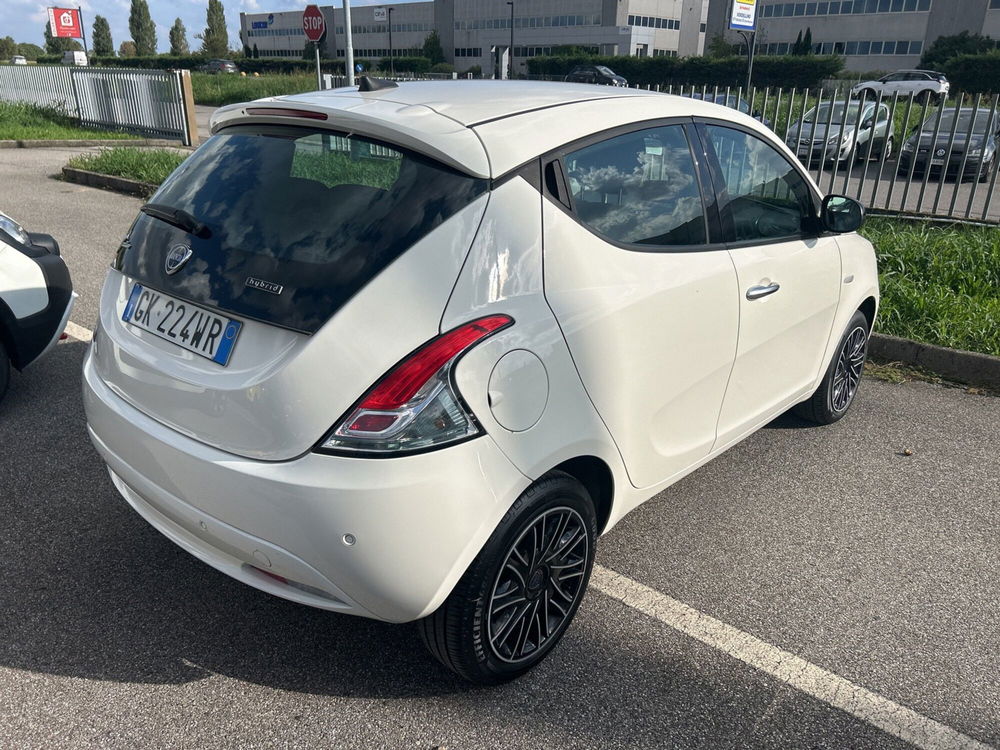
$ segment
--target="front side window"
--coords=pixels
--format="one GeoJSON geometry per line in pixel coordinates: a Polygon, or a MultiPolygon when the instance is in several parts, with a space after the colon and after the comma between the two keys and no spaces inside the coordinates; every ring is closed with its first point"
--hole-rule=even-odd
{"type": "Polygon", "coordinates": [[[723,238],[727,243],[754,240],[770,240],[798,236],[808,231],[814,212],[813,200],[807,184],[795,168],[773,147],[761,139],[742,131],[720,126],[709,125],[704,128],[709,146],[714,152],[722,183],[716,186],[720,196],[719,206],[723,229],[723,238]]]}
{"type": "Polygon", "coordinates": [[[705,216],[695,165],[683,127],[677,125],[647,129],[618,136],[567,154],[563,162],[576,214],[584,224],[610,240],[628,244],[667,246],[697,245],[706,242],[705,216]]]}

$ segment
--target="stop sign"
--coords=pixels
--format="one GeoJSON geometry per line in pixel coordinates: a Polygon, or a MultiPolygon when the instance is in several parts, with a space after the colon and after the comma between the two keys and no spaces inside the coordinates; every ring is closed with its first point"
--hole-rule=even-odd
{"type": "Polygon", "coordinates": [[[325,21],[324,17],[319,9],[317,5],[307,5],[303,12],[302,21],[304,33],[308,40],[314,42],[319,42],[325,31],[325,21]]]}

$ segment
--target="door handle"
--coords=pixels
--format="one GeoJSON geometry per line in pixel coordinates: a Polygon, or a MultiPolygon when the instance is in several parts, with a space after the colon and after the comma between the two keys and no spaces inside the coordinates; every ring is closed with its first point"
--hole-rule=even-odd
{"type": "Polygon", "coordinates": [[[780,289],[780,285],[777,283],[772,283],[768,285],[750,287],[746,293],[747,300],[753,301],[767,296],[776,292],[780,289]]]}

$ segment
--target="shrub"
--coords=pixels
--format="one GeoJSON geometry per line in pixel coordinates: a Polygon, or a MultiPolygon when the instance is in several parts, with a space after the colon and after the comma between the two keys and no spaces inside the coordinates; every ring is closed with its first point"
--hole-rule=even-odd
{"type": "Polygon", "coordinates": [[[430,73],[441,74],[449,74],[454,72],[455,68],[452,64],[446,63],[437,63],[430,68],[430,73]]]}
{"type": "MultiPolygon", "coordinates": [[[[580,55],[537,57],[528,59],[529,72],[536,75],[565,76],[578,64],[604,64],[629,80],[630,85],[646,86],[690,84],[701,85],[739,86],[745,83],[746,61],[741,57],[710,58],[706,57],[673,58],[669,57],[600,57],[580,55]]],[[[755,86],[816,87],[825,79],[835,76],[843,67],[843,59],[833,56],[760,56],[755,58],[753,82],[755,86]]]]}
{"type": "Polygon", "coordinates": [[[1000,92],[1000,51],[994,51],[986,54],[974,55],[961,55],[947,62],[944,67],[944,71],[950,81],[952,91],[960,91],[968,93],[989,93],[1000,92]]]}

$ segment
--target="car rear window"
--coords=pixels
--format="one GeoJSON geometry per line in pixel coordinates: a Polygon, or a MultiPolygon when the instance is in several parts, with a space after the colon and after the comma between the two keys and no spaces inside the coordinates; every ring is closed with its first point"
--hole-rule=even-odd
{"type": "Polygon", "coordinates": [[[296,330],[313,333],[367,283],[407,249],[486,190],[488,181],[470,177],[414,152],[357,136],[307,128],[257,125],[231,127],[212,137],[173,173],[149,202],[185,211],[208,228],[200,237],[141,212],[119,254],[116,265],[122,272],[174,296],[296,330]],[[177,244],[191,246],[191,259],[173,274],[166,273],[165,256],[177,244]]]}

